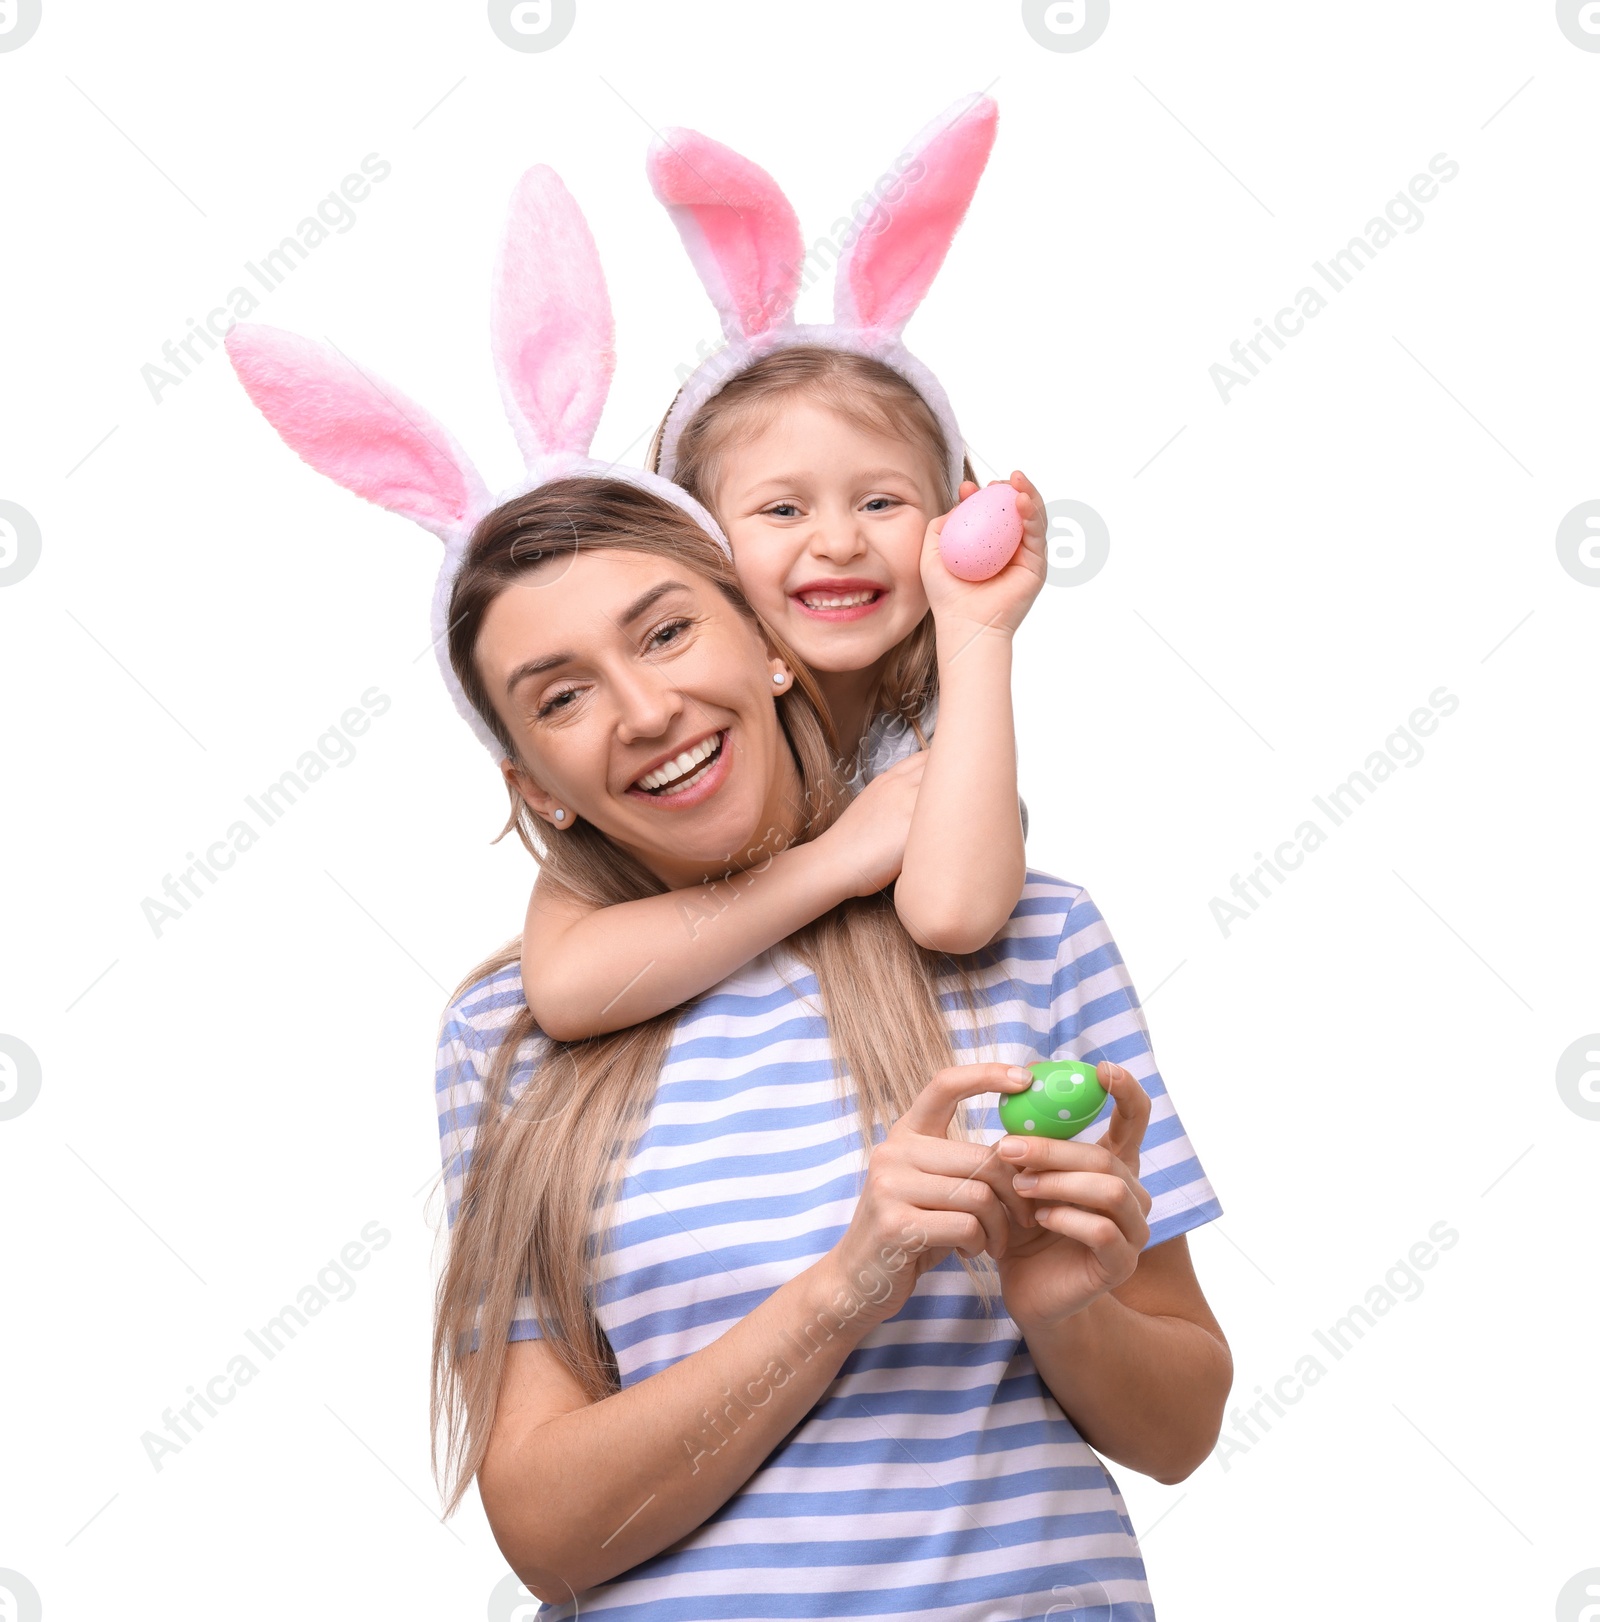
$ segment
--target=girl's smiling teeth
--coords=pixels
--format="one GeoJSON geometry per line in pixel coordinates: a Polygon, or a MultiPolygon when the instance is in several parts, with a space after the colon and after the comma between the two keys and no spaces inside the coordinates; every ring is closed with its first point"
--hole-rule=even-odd
{"type": "Polygon", "coordinates": [[[633,786],[637,789],[656,795],[679,792],[699,781],[720,755],[726,736],[725,730],[717,733],[686,750],[638,779],[633,786]]]}
{"type": "Polygon", "coordinates": [[[855,620],[874,613],[886,600],[889,594],[887,588],[869,579],[845,577],[841,579],[816,581],[790,593],[790,598],[796,609],[806,616],[837,622],[855,620]]]}
{"type": "Polygon", "coordinates": [[[864,590],[843,594],[829,594],[817,592],[807,592],[799,594],[802,602],[808,607],[815,609],[837,609],[857,606],[873,601],[881,594],[875,590],[864,590]]]}

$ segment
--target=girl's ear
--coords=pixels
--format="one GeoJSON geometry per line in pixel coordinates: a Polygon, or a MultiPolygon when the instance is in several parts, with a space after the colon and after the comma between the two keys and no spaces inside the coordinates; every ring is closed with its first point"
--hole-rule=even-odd
{"type": "Polygon", "coordinates": [[[524,173],[514,193],[494,278],[491,308],[491,343],[503,401],[526,463],[558,453],[587,455],[607,396],[615,366],[614,321],[596,246],[581,211],[555,172],[542,164],[524,173]]]}
{"type": "Polygon", "coordinates": [[[250,397],[290,448],[312,467],[358,495],[414,521],[445,539],[459,530],[488,502],[485,488],[474,467],[442,426],[401,392],[352,363],[336,349],[264,324],[235,324],[224,340],[229,359],[250,397]]]}
{"type": "Polygon", "coordinates": [[[804,253],[797,216],[775,181],[760,166],[693,130],[671,128],[652,145],[646,161],[651,186],[677,226],[687,251],[720,317],[728,340],[749,339],[773,328],[790,324],[798,293],[804,253]]]}
{"type": "Polygon", "coordinates": [[[869,195],[858,210],[836,277],[835,318],[840,325],[898,335],[926,294],[965,215],[992,148],[998,115],[996,104],[987,96],[973,95],[955,104],[916,136],[896,164],[897,177],[881,196],[869,195]]]}

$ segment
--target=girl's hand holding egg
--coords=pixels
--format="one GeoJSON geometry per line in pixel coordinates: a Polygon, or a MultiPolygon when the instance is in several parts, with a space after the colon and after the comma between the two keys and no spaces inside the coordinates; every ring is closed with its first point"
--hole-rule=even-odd
{"type": "Polygon", "coordinates": [[[960,485],[960,504],[928,525],[922,561],[923,584],[941,634],[956,632],[963,621],[974,629],[1015,631],[1044,582],[1047,567],[1044,504],[1034,486],[1018,471],[1010,479],[981,488],[969,481],[960,485]]]}

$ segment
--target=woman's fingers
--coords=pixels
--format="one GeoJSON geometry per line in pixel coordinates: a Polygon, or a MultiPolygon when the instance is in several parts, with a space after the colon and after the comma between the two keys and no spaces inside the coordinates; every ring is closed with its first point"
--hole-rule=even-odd
{"type": "Polygon", "coordinates": [[[1035,1182],[1021,1190],[1038,1205],[1059,1203],[1109,1217],[1131,1235],[1145,1219],[1151,1204],[1150,1196],[1140,1183],[1114,1171],[1047,1171],[1034,1174],[1035,1182]]]}
{"type": "Polygon", "coordinates": [[[944,1194],[953,1201],[965,1193],[975,1198],[979,1190],[988,1189],[1003,1205],[1010,1220],[1020,1226],[1033,1226],[1031,1201],[1014,1188],[1012,1168],[998,1157],[993,1146],[947,1139],[922,1138],[909,1149],[915,1165],[921,1172],[944,1179],[944,1194]]]}
{"type": "Polygon", "coordinates": [[[1096,1264],[1113,1286],[1126,1281],[1137,1266],[1139,1255],[1148,1239],[1148,1231],[1141,1222],[1132,1235],[1109,1216],[1068,1206],[1044,1206],[1039,1211],[1040,1224],[1055,1233],[1084,1245],[1094,1256],[1096,1264]]]}
{"type": "Polygon", "coordinates": [[[1130,1167],[1137,1177],[1142,1141],[1150,1119],[1151,1102],[1148,1094],[1126,1069],[1109,1061],[1101,1061],[1097,1067],[1097,1080],[1114,1101],[1114,1112],[1100,1143],[1130,1167]]]}
{"type": "Polygon", "coordinates": [[[964,1098],[992,1092],[1007,1093],[1019,1091],[1032,1084],[1032,1073],[1023,1067],[992,1063],[951,1066],[937,1072],[891,1129],[895,1133],[911,1133],[946,1140],[956,1106],[964,1098]]]}

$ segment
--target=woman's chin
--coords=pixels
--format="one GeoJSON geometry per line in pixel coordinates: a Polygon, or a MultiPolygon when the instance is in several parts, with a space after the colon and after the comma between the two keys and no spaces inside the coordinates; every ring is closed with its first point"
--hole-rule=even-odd
{"type": "Polygon", "coordinates": [[[742,757],[735,734],[730,732],[714,762],[679,790],[653,793],[632,785],[623,795],[631,836],[628,842],[652,865],[717,873],[763,860],[761,816],[764,801],[749,760],[742,757]]]}

